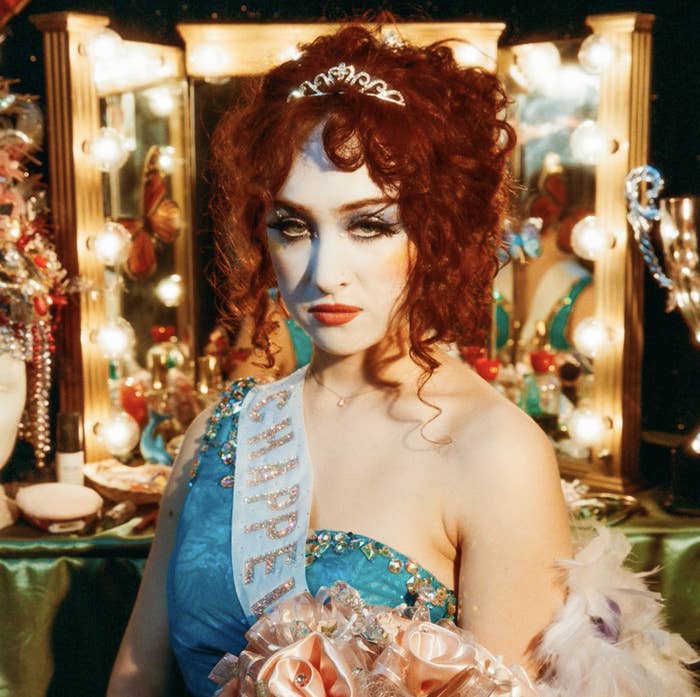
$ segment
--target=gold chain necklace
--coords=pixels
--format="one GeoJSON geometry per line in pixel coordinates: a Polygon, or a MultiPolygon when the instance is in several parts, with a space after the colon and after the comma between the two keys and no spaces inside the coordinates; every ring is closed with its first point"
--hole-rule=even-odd
{"type": "Polygon", "coordinates": [[[343,407],[351,400],[363,394],[366,394],[377,390],[379,388],[374,387],[354,393],[350,395],[342,395],[323,383],[318,376],[314,372],[310,370],[311,376],[318,385],[331,393],[338,398],[336,402],[336,407],[343,407]]]}

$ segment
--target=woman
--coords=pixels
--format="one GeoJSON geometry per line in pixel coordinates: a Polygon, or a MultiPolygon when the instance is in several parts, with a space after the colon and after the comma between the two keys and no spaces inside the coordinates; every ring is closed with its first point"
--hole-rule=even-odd
{"type": "MultiPolygon", "coordinates": [[[[435,346],[459,336],[478,341],[496,262],[497,231],[505,197],[505,163],[513,141],[511,128],[500,119],[506,99],[493,75],[457,66],[448,47],[387,44],[367,30],[351,25],[306,47],[300,58],[270,71],[246,107],[224,118],[213,144],[219,180],[217,203],[222,294],[233,321],[254,316],[253,344],[272,360],[267,288],[277,285],[288,311],[315,344],[310,365],[277,383],[255,386],[241,380],[215,409],[199,417],[189,431],[162,504],[157,535],[110,684],[109,696],[158,695],[163,689],[169,638],[191,693],[210,696],[217,687],[206,676],[225,652],[239,653],[247,644],[243,635],[259,615],[306,588],[313,592],[340,579],[354,586],[366,601],[392,606],[421,599],[435,619],[454,616],[493,652],[537,672],[529,651],[536,637],[551,621],[565,594],[554,561],[570,554],[569,534],[556,463],[546,437],[535,424],[462,364],[441,353],[435,346]],[[306,570],[303,561],[307,530],[310,537],[306,570]]],[[[235,695],[235,682],[223,689],[235,695]]]]}

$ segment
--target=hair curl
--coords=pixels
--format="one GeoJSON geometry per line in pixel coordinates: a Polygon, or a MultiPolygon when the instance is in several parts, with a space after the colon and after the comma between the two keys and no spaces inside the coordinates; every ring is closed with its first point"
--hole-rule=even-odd
{"type": "MultiPolygon", "coordinates": [[[[424,369],[422,385],[438,365],[429,348],[436,342],[458,340],[465,343],[481,343],[490,324],[491,284],[496,270],[500,223],[507,201],[507,157],[515,142],[514,132],[504,119],[507,98],[497,77],[481,69],[460,67],[443,41],[424,47],[384,44],[378,31],[350,23],[334,34],[320,37],[303,47],[300,58],[279,65],[257,81],[244,105],[223,115],[212,140],[212,164],[216,179],[212,206],[216,227],[218,291],[225,320],[234,326],[244,316],[252,314],[255,326],[253,344],[264,351],[271,366],[273,359],[269,333],[273,327],[267,313],[267,288],[276,284],[267,248],[265,218],[276,193],[282,188],[296,156],[316,125],[324,121],[323,138],[327,156],[339,168],[349,172],[365,164],[373,181],[398,203],[400,220],[416,251],[396,317],[407,318],[410,357],[424,369]],[[363,95],[351,87],[327,96],[286,101],[291,90],[341,61],[384,81],[404,95],[405,107],[363,95]],[[344,148],[350,140],[361,147],[344,148]]],[[[393,359],[387,350],[374,353],[371,375],[380,382],[381,367],[393,359]]]]}

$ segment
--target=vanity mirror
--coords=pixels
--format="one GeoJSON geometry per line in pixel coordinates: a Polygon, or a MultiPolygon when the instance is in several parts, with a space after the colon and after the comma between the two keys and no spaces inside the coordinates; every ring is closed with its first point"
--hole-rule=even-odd
{"type": "Polygon", "coordinates": [[[95,461],[109,454],[124,455],[133,451],[148,417],[143,391],[149,366],[149,349],[154,343],[177,342],[178,366],[187,371],[192,337],[192,236],[190,226],[190,141],[188,91],[183,52],[177,48],[123,40],[108,28],[108,18],[74,13],[55,13],[31,18],[44,35],[51,207],[59,252],[70,274],[79,276],[84,289],[78,305],[67,308],[57,354],[60,409],[82,412],[86,460],[95,461]],[[126,385],[122,379],[128,374],[137,376],[133,385],[126,385]]]}
{"type": "Polygon", "coordinates": [[[624,182],[626,170],[646,160],[648,136],[650,39],[652,15],[626,14],[590,16],[586,21],[591,33],[584,39],[546,41],[503,47],[498,67],[512,100],[512,120],[518,132],[519,145],[513,159],[513,172],[521,194],[504,236],[510,262],[499,272],[494,289],[494,350],[504,363],[507,388],[517,382],[516,399],[547,431],[555,443],[562,473],[601,488],[622,492],[638,487],[639,413],[642,336],[641,268],[626,221],[624,182]]]}

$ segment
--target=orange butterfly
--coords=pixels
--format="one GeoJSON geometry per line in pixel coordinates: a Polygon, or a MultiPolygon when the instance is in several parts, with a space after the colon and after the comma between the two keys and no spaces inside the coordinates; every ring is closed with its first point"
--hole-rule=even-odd
{"type": "Polygon", "coordinates": [[[168,197],[167,175],[159,165],[160,153],[160,146],[152,146],[146,156],[142,179],[140,205],[141,216],[137,218],[122,218],[118,221],[130,231],[132,240],[131,250],[126,263],[126,271],[132,278],[142,279],[151,275],[157,267],[157,250],[159,246],[172,243],[180,233],[183,224],[181,211],[177,203],[168,197]]]}

